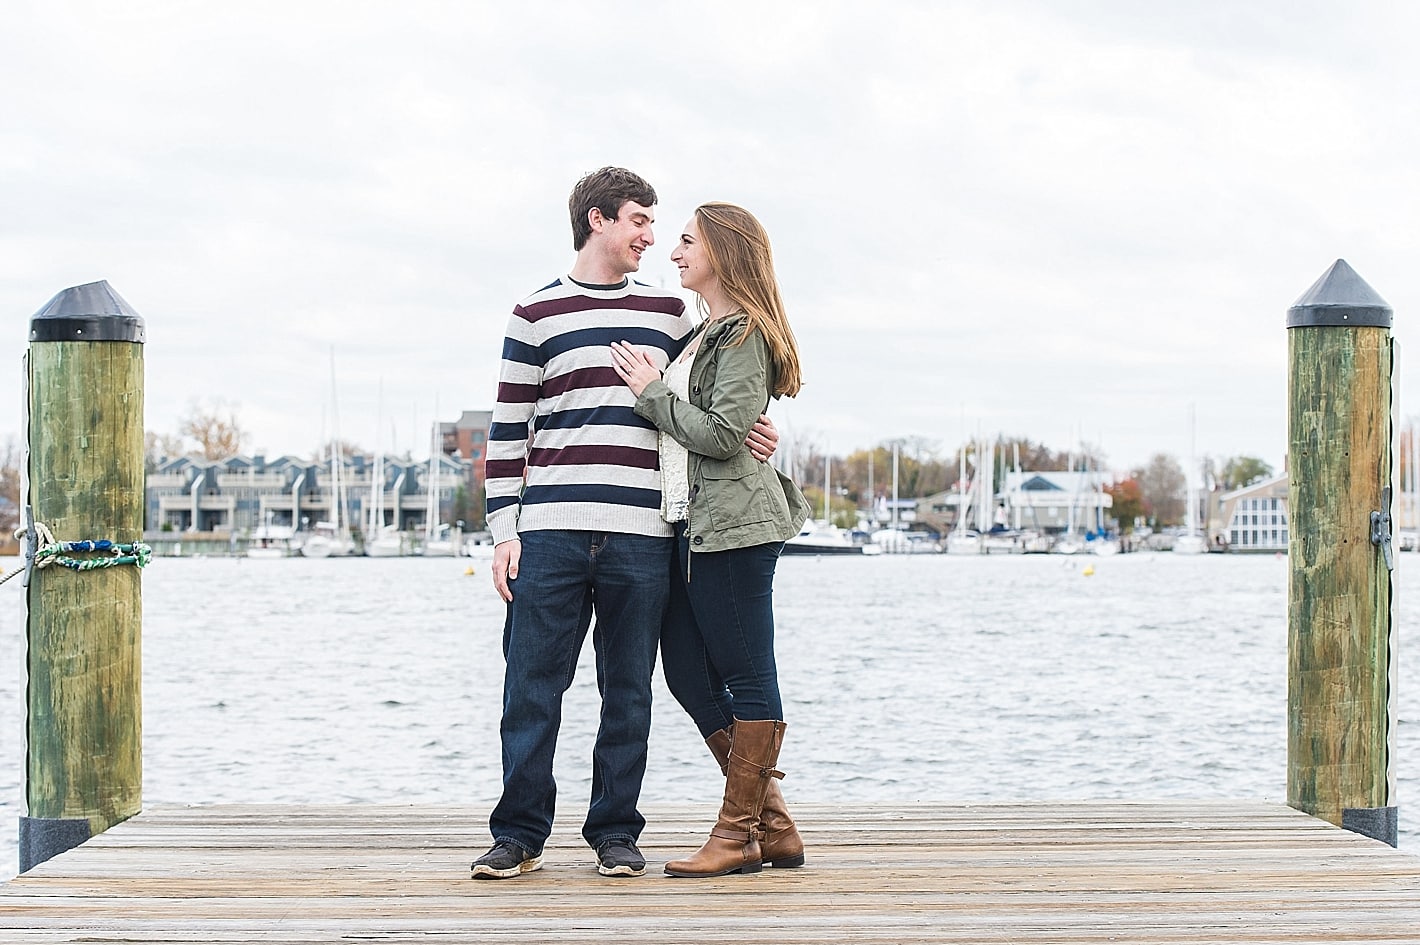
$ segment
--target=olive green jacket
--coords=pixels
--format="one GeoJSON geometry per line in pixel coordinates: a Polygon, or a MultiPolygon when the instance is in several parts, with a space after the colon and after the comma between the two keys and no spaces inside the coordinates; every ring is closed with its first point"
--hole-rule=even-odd
{"type": "Polygon", "coordinates": [[[767,344],[759,330],[752,330],[741,344],[733,344],[743,331],[747,315],[737,314],[710,321],[701,329],[705,334],[692,362],[689,378],[689,402],[678,399],[662,380],[651,381],[638,398],[634,410],[687,448],[690,506],[687,534],[693,551],[720,551],[785,540],[797,534],[810,513],[809,506],[798,487],[769,464],[754,459],[744,443],[749,431],[768,404],[773,369],[767,344]]]}

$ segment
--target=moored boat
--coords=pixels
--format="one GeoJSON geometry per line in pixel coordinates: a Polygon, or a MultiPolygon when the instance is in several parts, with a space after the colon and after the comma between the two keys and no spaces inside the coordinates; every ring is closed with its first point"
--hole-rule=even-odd
{"type": "Polygon", "coordinates": [[[783,555],[816,555],[861,554],[865,551],[863,546],[855,544],[843,530],[825,522],[812,520],[805,523],[799,534],[784,542],[783,555]]]}

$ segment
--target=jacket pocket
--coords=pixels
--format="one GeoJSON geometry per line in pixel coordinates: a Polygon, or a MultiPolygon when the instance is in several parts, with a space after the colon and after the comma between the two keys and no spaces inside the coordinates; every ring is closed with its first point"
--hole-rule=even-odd
{"type": "Polygon", "coordinates": [[[713,529],[717,532],[770,520],[773,516],[772,508],[755,460],[745,452],[723,461],[705,460],[701,463],[700,474],[705,483],[702,495],[713,529]]]}

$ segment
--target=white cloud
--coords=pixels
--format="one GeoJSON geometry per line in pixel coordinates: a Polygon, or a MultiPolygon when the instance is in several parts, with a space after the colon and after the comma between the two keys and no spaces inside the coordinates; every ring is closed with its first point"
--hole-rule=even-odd
{"type": "MultiPolygon", "coordinates": [[[[0,131],[0,296],[10,327],[0,346],[17,366],[29,315],[60,288],[105,277],[148,319],[148,426],[170,430],[193,395],[239,401],[244,419],[269,452],[310,452],[318,435],[332,344],[341,374],[343,433],[372,442],[379,382],[404,446],[419,452],[436,393],[444,414],[488,404],[507,309],[570,262],[564,196],[579,173],[608,162],[636,167],[659,187],[662,249],[700,199],[731,199],[752,208],[771,230],[810,385],[783,415],[843,451],[887,436],[918,433],[951,443],[978,424],[1063,445],[1080,428],[1123,466],[1185,448],[1187,404],[1198,402],[1200,451],[1260,454],[1279,466],[1285,449],[1285,309],[1337,256],[1345,256],[1396,309],[1398,338],[1420,302],[1412,277],[1417,73],[1407,44],[1418,14],[1378,3],[1164,4],[1039,2],[638,6],[610,3],[262,3],[203,8],[174,2],[21,4],[0,43],[0,83],[10,89],[0,131]]],[[[674,285],[674,268],[657,255],[643,274],[674,285]]],[[[0,412],[0,430],[18,428],[18,408],[0,412]]]]}

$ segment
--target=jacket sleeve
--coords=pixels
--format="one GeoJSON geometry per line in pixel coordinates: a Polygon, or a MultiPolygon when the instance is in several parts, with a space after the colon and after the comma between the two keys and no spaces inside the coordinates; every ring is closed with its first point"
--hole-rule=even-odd
{"type": "Polygon", "coordinates": [[[676,397],[663,380],[652,381],[637,399],[634,412],[650,421],[689,450],[719,460],[728,459],[743,449],[747,434],[768,404],[769,372],[768,348],[760,332],[752,331],[740,345],[731,343],[737,331],[729,331],[719,338],[713,351],[697,351],[697,357],[712,357],[716,362],[708,398],[700,398],[706,405],[704,409],[676,397]]]}

